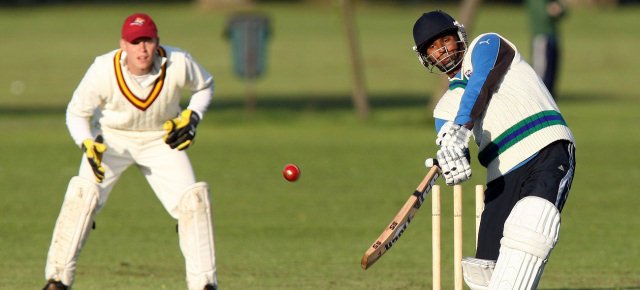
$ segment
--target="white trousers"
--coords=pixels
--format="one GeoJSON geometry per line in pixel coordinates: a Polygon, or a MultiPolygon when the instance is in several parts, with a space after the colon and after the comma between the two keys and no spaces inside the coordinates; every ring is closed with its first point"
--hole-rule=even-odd
{"type": "Polygon", "coordinates": [[[135,132],[103,129],[102,134],[107,150],[103,155],[102,164],[105,169],[105,177],[102,183],[96,184],[98,189],[92,184],[95,178],[92,170],[84,155],[81,161],[79,176],[67,192],[61,213],[57,222],[47,260],[45,279],[59,280],[70,286],[74,281],[75,267],[81,248],[89,233],[87,231],[94,214],[104,206],[113,187],[124,171],[133,164],[139,168],[168,213],[179,222],[180,248],[185,258],[187,273],[187,283],[190,290],[201,290],[207,284],[217,285],[214,247],[208,187],[204,182],[196,183],[194,173],[186,152],[172,149],[164,142],[165,131],[135,132]],[[80,234],[75,230],[80,222],[75,216],[82,216],[85,221],[81,226],[86,230],[80,234]],[[92,190],[93,195],[86,197],[87,189],[81,187],[79,181],[86,180],[84,186],[92,190]]]}
{"type": "MultiPolygon", "coordinates": [[[[103,128],[102,133],[107,150],[103,156],[102,164],[105,169],[105,177],[102,183],[98,183],[99,193],[98,211],[104,206],[113,187],[125,170],[135,164],[142,172],[154,192],[166,210],[174,219],[178,219],[178,204],[181,199],[185,189],[196,182],[194,173],[186,151],[180,151],[170,148],[164,141],[165,131],[156,131],[140,132],[116,130],[103,128]]],[[[78,175],[91,180],[95,179],[93,172],[85,157],[83,155],[78,175]]]]}

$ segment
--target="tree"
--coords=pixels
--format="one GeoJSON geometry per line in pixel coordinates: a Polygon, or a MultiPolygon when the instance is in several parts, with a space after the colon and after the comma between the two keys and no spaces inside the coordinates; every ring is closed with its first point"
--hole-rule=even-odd
{"type": "Polygon", "coordinates": [[[350,61],[352,69],[353,89],[352,98],[358,117],[365,119],[368,117],[370,110],[364,82],[364,73],[357,35],[357,29],[355,25],[354,15],[353,11],[352,0],[341,0],[341,5],[343,16],[344,27],[348,45],[350,61]]]}

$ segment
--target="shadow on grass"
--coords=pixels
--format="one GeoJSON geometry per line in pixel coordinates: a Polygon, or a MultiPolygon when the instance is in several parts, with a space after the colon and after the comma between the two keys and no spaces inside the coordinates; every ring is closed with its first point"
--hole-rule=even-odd
{"type": "MultiPolygon", "coordinates": [[[[302,93],[298,95],[258,95],[256,107],[258,111],[262,110],[319,111],[344,110],[352,110],[354,106],[350,95],[318,95],[302,93]]],[[[392,109],[405,108],[426,107],[430,105],[431,98],[429,94],[415,94],[406,93],[402,94],[369,94],[369,103],[372,110],[381,109],[392,109]]],[[[47,105],[43,106],[31,105],[0,106],[0,115],[5,116],[36,115],[64,115],[66,108],[66,104],[62,105],[47,105]]],[[[245,100],[243,96],[239,95],[231,96],[214,96],[214,100],[209,109],[215,111],[234,110],[243,110],[245,106],[245,100]]],[[[589,95],[564,95],[560,97],[559,102],[594,102],[609,101],[616,100],[601,96],[589,95]]],[[[181,105],[186,108],[186,102],[181,105]]]]}
{"type": "MultiPolygon", "coordinates": [[[[300,95],[262,95],[257,97],[257,101],[256,108],[259,110],[263,109],[268,110],[291,110],[295,111],[302,110],[315,110],[319,111],[342,110],[350,110],[354,107],[352,99],[350,95],[324,95],[302,94],[300,95]]],[[[381,108],[402,108],[423,107],[428,105],[430,101],[429,95],[409,94],[397,94],[391,95],[373,94],[369,96],[369,103],[372,109],[381,108]]],[[[244,108],[245,100],[242,96],[237,96],[233,98],[222,99],[214,101],[213,108],[218,110],[233,109],[240,109],[244,108]]]]}
{"type": "MultiPolygon", "coordinates": [[[[257,97],[257,109],[276,109],[280,110],[284,109],[297,110],[305,109],[312,110],[350,110],[354,107],[351,95],[324,95],[304,94],[304,96],[298,95],[261,95],[257,97]]],[[[397,108],[406,108],[425,107],[429,106],[432,99],[430,94],[415,94],[406,93],[402,94],[369,94],[369,103],[372,109],[397,108]]],[[[213,106],[214,110],[237,109],[242,109],[245,103],[243,96],[235,96],[231,98],[215,100],[213,106]]],[[[597,95],[563,95],[558,102],[599,102],[613,99],[597,95]]]]}
{"type": "MultiPolygon", "coordinates": [[[[352,97],[348,95],[323,95],[302,94],[298,95],[261,95],[257,96],[256,110],[285,110],[296,111],[305,110],[316,111],[349,110],[353,109],[352,97]]],[[[428,95],[397,94],[399,95],[369,95],[369,102],[372,109],[383,108],[400,108],[423,107],[428,106],[430,99],[428,95]]],[[[66,108],[66,104],[62,105],[44,105],[46,106],[26,105],[0,106],[0,115],[5,116],[34,115],[64,115],[66,108]]],[[[233,96],[215,96],[209,110],[217,111],[234,110],[243,110],[245,106],[245,100],[243,96],[235,95],[233,96]]],[[[185,102],[181,104],[184,108],[188,103],[185,102]]]]}

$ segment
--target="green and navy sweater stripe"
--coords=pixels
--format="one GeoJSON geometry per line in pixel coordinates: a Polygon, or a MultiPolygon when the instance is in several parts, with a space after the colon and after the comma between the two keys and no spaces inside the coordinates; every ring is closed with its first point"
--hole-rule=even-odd
{"type": "Polygon", "coordinates": [[[561,125],[568,126],[559,112],[552,110],[540,112],[524,119],[507,130],[490,143],[478,154],[478,158],[481,164],[486,167],[496,158],[515,144],[538,131],[554,125],[561,125]]]}
{"type": "Polygon", "coordinates": [[[455,79],[450,81],[448,89],[451,90],[455,90],[453,89],[460,88],[465,89],[467,85],[468,80],[467,78],[464,78],[460,79],[455,79]]]}

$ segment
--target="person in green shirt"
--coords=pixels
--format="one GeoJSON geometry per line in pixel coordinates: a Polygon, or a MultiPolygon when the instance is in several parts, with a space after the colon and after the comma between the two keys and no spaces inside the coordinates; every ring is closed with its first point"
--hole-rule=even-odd
{"type": "Polygon", "coordinates": [[[560,52],[560,46],[558,32],[558,22],[566,13],[566,7],[560,0],[526,0],[526,3],[529,15],[532,40],[532,52],[531,56],[532,66],[536,72],[540,77],[550,92],[552,96],[557,97],[555,90],[555,84],[557,77],[557,73],[561,57],[560,52]]]}

